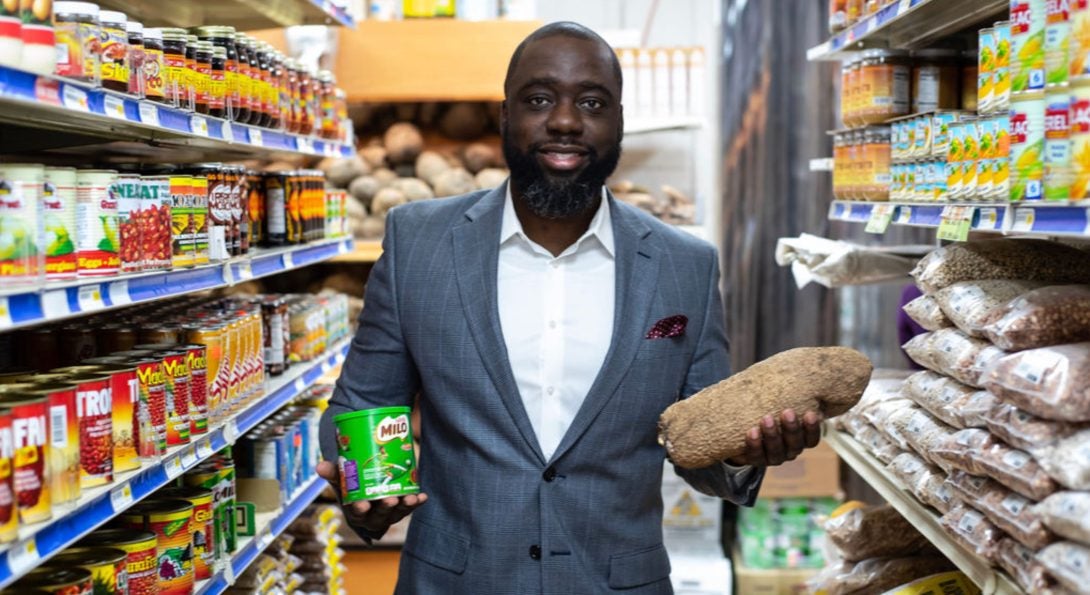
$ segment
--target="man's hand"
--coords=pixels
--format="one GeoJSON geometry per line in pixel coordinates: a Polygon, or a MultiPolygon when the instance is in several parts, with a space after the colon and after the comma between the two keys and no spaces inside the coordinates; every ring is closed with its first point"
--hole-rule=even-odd
{"type": "MultiPolygon", "coordinates": [[[[394,496],[372,501],[359,501],[341,506],[348,524],[356,528],[375,533],[383,533],[391,526],[410,514],[413,510],[427,501],[427,495],[423,493],[401,496],[394,496]]],[[[318,475],[327,480],[339,494],[340,490],[340,485],[337,466],[328,461],[321,461],[317,468],[318,475]]]]}
{"type": "Polygon", "coordinates": [[[800,419],[792,409],[785,409],[778,420],[768,414],[761,420],[760,427],[752,427],[746,434],[746,450],[744,454],[727,462],[733,465],[774,466],[793,460],[807,448],[813,448],[819,443],[821,435],[821,414],[809,410],[800,419]]]}

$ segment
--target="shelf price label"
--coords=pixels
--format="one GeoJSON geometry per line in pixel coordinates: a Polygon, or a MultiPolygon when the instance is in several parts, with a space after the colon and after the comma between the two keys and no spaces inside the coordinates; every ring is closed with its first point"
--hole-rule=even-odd
{"type": "Polygon", "coordinates": [[[41,295],[41,303],[43,314],[46,319],[51,319],[68,316],[71,312],[67,297],[67,293],[65,289],[48,290],[41,295]]]}
{"type": "Polygon", "coordinates": [[[252,265],[250,261],[243,261],[239,263],[238,280],[245,281],[253,279],[254,275],[252,269],[252,265]]]}
{"type": "Polygon", "coordinates": [[[81,312],[91,312],[105,308],[105,303],[102,296],[99,285],[80,286],[78,290],[78,301],[81,312]]]}
{"type": "Polygon", "coordinates": [[[88,93],[76,86],[64,83],[62,93],[62,101],[65,107],[72,110],[88,113],[90,112],[88,93]]]}
{"type": "Polygon", "coordinates": [[[303,136],[297,138],[297,148],[299,152],[310,154],[315,154],[315,149],[314,142],[308,137],[301,137],[303,136]]]}
{"type": "Polygon", "coordinates": [[[190,132],[198,136],[205,137],[210,137],[207,119],[202,116],[195,115],[190,118],[190,132]]]}
{"type": "Polygon", "coordinates": [[[8,328],[13,325],[13,321],[11,315],[8,297],[0,297],[0,328],[8,328]]]}
{"type": "Polygon", "coordinates": [[[899,207],[897,217],[897,222],[902,225],[907,225],[911,223],[912,213],[912,207],[907,205],[903,205],[899,207]]]}
{"type": "Polygon", "coordinates": [[[306,383],[304,377],[299,377],[294,380],[293,387],[297,394],[301,394],[306,388],[306,383]]]}
{"type": "Polygon", "coordinates": [[[206,438],[198,442],[196,449],[197,449],[197,455],[201,460],[212,456],[214,452],[210,439],[206,438]]]}
{"type": "Polygon", "coordinates": [[[1087,208],[1085,214],[1086,222],[1086,226],[1083,233],[1084,236],[1090,237],[1090,208],[1087,208]]]}
{"type": "Polygon", "coordinates": [[[1035,220],[1035,209],[1023,207],[1021,208],[1015,208],[1014,217],[1014,222],[1011,231],[1018,233],[1026,233],[1032,231],[1035,220]]]}
{"type": "Polygon", "coordinates": [[[237,420],[235,419],[230,419],[226,424],[223,431],[224,438],[228,445],[233,445],[237,440],[240,433],[237,420]]]}
{"type": "Polygon", "coordinates": [[[258,128],[249,128],[249,136],[250,144],[260,147],[264,147],[263,139],[263,135],[262,131],[258,128]]]}
{"type": "Polygon", "coordinates": [[[111,94],[105,94],[104,99],[104,111],[107,116],[123,120],[127,120],[124,100],[111,94]]]}
{"type": "Polygon", "coordinates": [[[342,241],[338,243],[338,254],[345,254],[349,252],[349,243],[346,241],[342,241]]]}
{"type": "Polygon", "coordinates": [[[176,478],[182,474],[184,470],[180,457],[174,456],[167,460],[164,466],[164,468],[169,479],[172,480],[176,478]]]}
{"type": "Polygon", "coordinates": [[[294,258],[292,252],[287,252],[282,255],[282,265],[284,269],[290,269],[295,268],[294,258]]]}
{"type": "Polygon", "coordinates": [[[321,364],[321,370],[323,374],[327,374],[331,371],[333,367],[332,363],[328,360],[324,360],[321,364]]]}
{"type": "Polygon", "coordinates": [[[184,449],[179,458],[182,466],[186,469],[188,469],[196,465],[198,461],[198,458],[194,447],[190,446],[184,449]]]}
{"type": "Polygon", "coordinates": [[[8,566],[13,576],[20,576],[28,572],[39,564],[41,559],[35,540],[33,537],[22,542],[16,544],[7,552],[8,566]]]}
{"type": "Polygon", "coordinates": [[[973,207],[967,207],[950,206],[944,207],[939,226],[937,236],[939,240],[958,241],[967,241],[970,232],[973,213],[973,207]]]}
{"type": "Polygon", "coordinates": [[[979,208],[979,222],[978,229],[996,230],[999,222],[998,211],[996,208],[979,208]]]}
{"type": "Polygon", "coordinates": [[[112,304],[115,306],[124,306],[132,303],[132,299],[129,292],[129,285],[128,280],[120,280],[109,283],[108,290],[111,305],[112,304]]]}
{"type": "Polygon", "coordinates": [[[139,107],[139,111],[140,121],[145,124],[159,127],[161,126],[158,109],[155,105],[147,102],[140,102],[139,107]]]}
{"type": "Polygon", "coordinates": [[[224,140],[228,142],[234,142],[235,138],[234,137],[233,127],[230,122],[223,122],[221,129],[221,134],[224,140]]]}
{"type": "Polygon", "coordinates": [[[110,491],[110,496],[111,504],[114,512],[119,513],[127,509],[132,505],[134,500],[131,485],[127,483],[110,491]]]}
{"type": "Polygon", "coordinates": [[[874,206],[865,229],[865,233],[878,234],[884,234],[888,228],[892,221],[894,213],[894,205],[886,203],[874,206]]]}

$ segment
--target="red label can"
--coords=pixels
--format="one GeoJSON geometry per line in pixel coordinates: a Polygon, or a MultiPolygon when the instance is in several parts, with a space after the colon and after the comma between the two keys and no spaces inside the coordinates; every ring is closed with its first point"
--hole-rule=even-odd
{"type": "Polygon", "coordinates": [[[135,422],[137,405],[139,401],[139,386],[136,366],[131,364],[103,364],[98,367],[105,373],[110,374],[111,380],[113,444],[113,469],[115,473],[139,468],[141,466],[137,452],[135,438],[135,422]]]}
{"type": "Polygon", "coordinates": [[[108,374],[93,373],[71,377],[71,381],[77,384],[76,396],[80,431],[80,484],[83,489],[113,482],[113,438],[111,378],[108,374]]]}
{"type": "Polygon", "coordinates": [[[37,396],[12,394],[0,396],[0,405],[10,408],[11,412],[14,453],[13,478],[20,524],[31,524],[51,519],[51,497],[48,482],[47,462],[49,453],[48,440],[48,398],[37,396]]]}
{"type": "Polygon", "coordinates": [[[18,535],[18,516],[15,504],[13,469],[14,448],[12,430],[12,411],[4,406],[0,411],[0,543],[8,543],[14,541],[18,535]]]}
{"type": "Polygon", "coordinates": [[[189,409],[190,391],[189,371],[186,363],[187,351],[176,350],[172,351],[161,352],[157,355],[162,357],[166,389],[165,393],[166,401],[166,441],[169,446],[189,443],[190,435],[189,409]]]}
{"type": "Polygon", "coordinates": [[[166,451],[166,396],[165,375],[162,359],[155,357],[148,357],[134,360],[137,370],[137,379],[139,392],[136,416],[134,420],[134,436],[140,458],[157,459],[166,451]]]}
{"type": "Polygon", "coordinates": [[[43,383],[26,393],[47,398],[48,409],[48,438],[49,448],[48,463],[52,503],[72,502],[80,497],[80,427],[77,402],[77,385],[65,378],[58,383],[43,383]]]}
{"type": "Polygon", "coordinates": [[[198,344],[187,344],[180,347],[186,350],[186,362],[189,372],[189,409],[191,434],[198,435],[208,433],[209,411],[206,346],[198,344]]]}

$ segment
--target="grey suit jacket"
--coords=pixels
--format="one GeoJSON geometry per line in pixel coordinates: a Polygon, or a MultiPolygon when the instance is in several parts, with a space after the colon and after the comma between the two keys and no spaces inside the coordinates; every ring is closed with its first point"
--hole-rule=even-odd
{"type": "MultiPolygon", "coordinates": [[[[401,559],[398,594],[488,594],[671,593],[669,561],[662,540],[661,478],[665,451],[656,442],[657,418],[667,406],[730,374],[714,248],[609,197],[615,237],[617,299],[612,339],[606,360],[575,419],[550,461],[543,457],[508,362],[497,307],[497,266],[505,185],[497,189],[399,207],[388,213],[383,255],[370,273],[360,325],[322,425],[323,454],[336,461],[331,416],[360,409],[410,404],[419,391],[422,441],[418,478],[430,500],[414,512],[401,559]],[[682,337],[649,340],[644,338],[657,319],[679,314],[689,317],[682,337]]],[[[694,488],[743,504],[752,503],[764,471],[758,469],[740,484],[724,466],[681,473],[694,488]]]]}

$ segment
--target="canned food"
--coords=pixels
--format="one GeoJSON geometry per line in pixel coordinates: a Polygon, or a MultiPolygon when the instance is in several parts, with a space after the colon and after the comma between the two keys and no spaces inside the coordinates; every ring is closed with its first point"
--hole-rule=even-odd
{"type": "Polygon", "coordinates": [[[38,230],[40,197],[45,171],[44,166],[33,164],[0,164],[0,229],[5,230],[0,236],[0,280],[13,284],[33,283],[37,281],[44,267],[39,246],[38,230]]]}
{"type": "Polygon", "coordinates": [[[135,437],[139,396],[139,382],[137,376],[137,366],[131,363],[105,363],[97,366],[103,371],[110,374],[111,382],[113,433],[113,468],[115,473],[136,469],[141,466],[136,447],[135,437]]]}
{"type": "Polygon", "coordinates": [[[137,223],[141,230],[144,244],[144,269],[149,270],[169,270],[172,266],[172,213],[171,178],[168,174],[142,177],[143,192],[142,197],[142,206],[137,223]]]}
{"type": "Polygon", "coordinates": [[[47,566],[34,569],[16,583],[19,592],[26,590],[38,590],[51,595],[93,595],[93,580],[91,572],[83,568],[63,568],[47,566]]]}
{"type": "Polygon", "coordinates": [[[1090,31],[1090,3],[1086,0],[1074,0],[1068,4],[1070,25],[1072,36],[1069,42],[1068,63],[1069,68],[1068,73],[1069,80],[1090,74],[1090,40],[1087,36],[1090,31]]]}
{"type": "Polygon", "coordinates": [[[1010,161],[1011,149],[1010,126],[1011,122],[1009,116],[995,116],[997,135],[996,147],[997,153],[993,171],[993,194],[992,199],[999,201],[1009,200],[1010,192],[1010,161]]]}
{"type": "Polygon", "coordinates": [[[76,213],[78,274],[82,277],[104,276],[116,274],[120,269],[116,182],[119,174],[113,170],[79,170],[77,174],[77,208],[76,213]]]}
{"type": "Polygon", "coordinates": [[[119,242],[119,253],[120,265],[122,273],[137,272],[143,269],[145,258],[143,248],[144,240],[142,234],[143,230],[139,224],[143,201],[142,195],[143,183],[139,175],[133,174],[120,174],[115,185],[117,191],[117,207],[119,242]]]}
{"type": "Polygon", "coordinates": [[[14,456],[13,478],[20,523],[26,525],[41,522],[51,518],[50,480],[47,462],[49,458],[48,423],[48,399],[42,396],[2,393],[0,397],[0,406],[11,409],[14,456]]]}
{"type": "Polygon", "coordinates": [[[1045,99],[1043,94],[1028,94],[1012,98],[1010,119],[1011,127],[1011,187],[1010,200],[1015,201],[1039,200],[1043,198],[1043,183],[1044,163],[1043,165],[1045,99]]]}
{"type": "Polygon", "coordinates": [[[984,200],[991,195],[993,189],[992,170],[992,164],[995,158],[995,150],[996,130],[994,118],[980,118],[976,123],[978,131],[978,152],[976,180],[976,195],[968,198],[978,200],[984,200]]]}
{"type": "Polygon", "coordinates": [[[342,501],[347,503],[384,497],[419,493],[409,407],[388,407],[345,413],[335,417],[336,432],[342,501]]]}
{"type": "Polygon", "coordinates": [[[1005,113],[1009,112],[1012,83],[1012,70],[1011,66],[1012,58],[1012,21],[1005,21],[994,24],[996,40],[996,65],[994,75],[993,109],[991,113],[1005,113]]]}
{"type": "Polygon", "coordinates": [[[199,325],[193,325],[185,328],[186,340],[191,343],[199,344],[205,346],[205,374],[208,417],[211,423],[217,423],[221,416],[221,408],[226,397],[226,388],[221,377],[223,373],[224,348],[223,341],[224,325],[217,323],[204,323],[199,325]]]}
{"type": "Polygon", "coordinates": [[[41,203],[41,216],[43,220],[44,239],[41,243],[45,253],[45,272],[47,280],[70,280],[77,277],[76,230],[77,186],[77,174],[75,168],[47,167],[44,172],[44,179],[41,203]]]}
{"type": "Polygon", "coordinates": [[[199,435],[207,433],[209,418],[207,366],[206,346],[198,344],[185,344],[178,347],[186,351],[186,362],[189,372],[189,414],[191,435],[199,435]]]}
{"type": "Polygon", "coordinates": [[[155,534],[157,543],[159,590],[160,595],[191,595],[194,583],[193,566],[193,542],[192,529],[194,506],[186,500],[157,500],[141,502],[130,508],[118,518],[121,524],[130,529],[149,531],[155,534]]]}
{"type": "Polygon", "coordinates": [[[61,366],[75,366],[83,360],[97,355],[97,340],[95,334],[95,330],[87,325],[65,325],[60,329],[63,340],[58,341],[58,349],[61,366]]]}
{"type": "Polygon", "coordinates": [[[86,548],[116,548],[126,553],[126,571],[130,595],[157,595],[159,592],[157,575],[158,565],[157,538],[155,534],[149,531],[126,529],[99,529],[81,540],[78,546],[86,548]]]}
{"type": "Polygon", "coordinates": [[[982,28],[978,34],[978,80],[977,85],[978,109],[981,114],[989,114],[993,111],[996,59],[997,48],[995,30],[991,28],[982,28]]]}
{"type": "Polygon", "coordinates": [[[187,352],[183,351],[167,351],[156,354],[162,358],[165,382],[166,416],[166,441],[169,446],[189,443],[190,439],[189,402],[190,402],[189,373],[186,362],[187,352]]]}
{"type": "Polygon", "coordinates": [[[135,358],[132,362],[136,367],[139,395],[134,429],[137,448],[140,458],[148,460],[155,460],[166,452],[166,376],[162,359],[157,357],[135,358]]]}
{"type": "Polygon", "coordinates": [[[106,325],[96,330],[97,341],[96,345],[100,353],[112,354],[107,357],[118,357],[116,353],[132,349],[137,344],[137,335],[136,331],[129,327],[118,325],[106,325]]]}
{"type": "Polygon", "coordinates": [[[213,512],[215,519],[215,539],[217,553],[221,556],[234,553],[237,548],[237,533],[234,518],[236,486],[235,481],[235,465],[228,459],[221,462],[208,462],[199,466],[184,476],[183,483],[187,486],[211,490],[213,494],[213,512]]]}
{"type": "Polygon", "coordinates": [[[1070,197],[1071,183],[1071,144],[1069,120],[1071,103],[1071,96],[1069,86],[1065,83],[1050,86],[1046,94],[1046,102],[1044,126],[1045,131],[1044,152],[1044,171],[1043,176],[1045,200],[1066,200],[1070,197]]]}
{"type": "Polygon", "coordinates": [[[196,173],[190,176],[191,205],[190,209],[193,234],[193,256],[195,265],[208,264],[209,260],[209,188],[207,175],[200,173],[196,173]]]}
{"type": "Polygon", "coordinates": [[[18,512],[16,508],[15,489],[13,471],[14,447],[12,425],[12,411],[6,407],[0,407],[0,543],[10,543],[18,538],[18,512]]]}
{"type": "Polygon", "coordinates": [[[182,268],[191,267],[195,265],[194,244],[194,214],[195,208],[192,188],[193,180],[189,174],[179,172],[171,174],[169,179],[171,202],[171,213],[172,263],[174,268],[182,268]]]}
{"type": "Polygon", "coordinates": [[[76,501],[80,495],[80,426],[77,401],[77,385],[66,377],[62,382],[38,383],[32,388],[21,391],[25,395],[47,398],[48,416],[49,447],[48,462],[52,504],[76,501]]]}
{"type": "MultiPolygon", "coordinates": [[[[1074,200],[1082,200],[1090,197],[1090,76],[1079,76],[1072,79],[1071,84],[1072,100],[1070,114],[1070,138],[1072,146],[1071,176],[1072,182],[1070,197],[1074,200]]],[[[1090,19],[1086,22],[1090,26],[1090,19]]]]}
{"type": "Polygon", "coordinates": [[[210,578],[213,573],[218,554],[216,548],[214,507],[213,502],[214,496],[211,490],[193,487],[167,487],[158,492],[156,496],[166,499],[183,500],[193,504],[193,519],[192,528],[194,572],[195,580],[205,580],[210,578]]]}
{"type": "Polygon", "coordinates": [[[964,159],[964,153],[967,128],[970,122],[962,121],[952,125],[946,167],[948,197],[955,200],[961,197],[964,191],[962,171],[962,163],[964,159]]]}
{"type": "Polygon", "coordinates": [[[1011,0],[1010,11],[1012,26],[1011,40],[1012,44],[1011,68],[1012,86],[1012,94],[1034,91],[1043,91],[1046,83],[1045,70],[1045,48],[1046,0],[1011,0]]]}
{"type": "Polygon", "coordinates": [[[962,192],[961,197],[966,200],[975,200],[978,195],[978,162],[980,158],[981,119],[975,119],[967,123],[963,152],[962,183],[962,192]]]}
{"type": "Polygon", "coordinates": [[[83,568],[91,573],[94,587],[94,595],[128,595],[130,592],[127,565],[128,552],[115,548],[101,548],[78,547],[66,549],[48,562],[48,567],[83,568]]]}
{"type": "Polygon", "coordinates": [[[111,375],[98,370],[84,374],[72,376],[69,380],[77,385],[77,402],[80,432],[80,484],[83,489],[113,482],[113,436],[111,375]]]}
{"type": "Polygon", "coordinates": [[[1046,85],[1063,84],[1068,81],[1069,71],[1069,50],[1071,34],[1070,5],[1078,2],[1059,1],[1054,0],[1046,2],[1044,52],[1046,79],[1046,85]]]}

